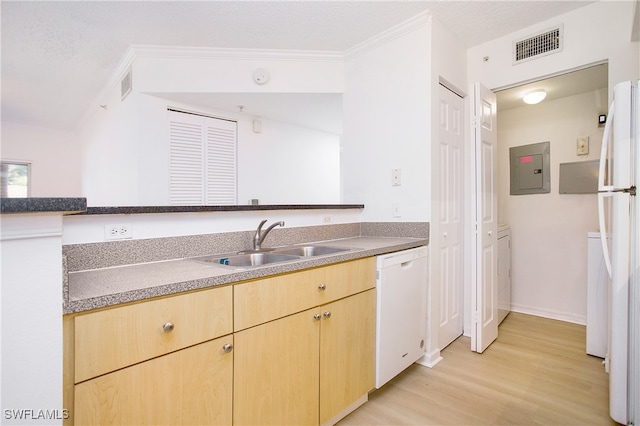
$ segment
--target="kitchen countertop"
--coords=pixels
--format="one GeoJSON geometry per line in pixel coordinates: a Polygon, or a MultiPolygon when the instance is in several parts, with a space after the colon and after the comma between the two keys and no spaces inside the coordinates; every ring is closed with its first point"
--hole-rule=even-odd
{"type": "MultiPolygon", "coordinates": [[[[69,314],[193,290],[228,284],[352,260],[427,245],[429,239],[415,238],[371,237],[355,237],[343,239],[307,243],[299,245],[322,245],[348,248],[352,250],[327,255],[301,258],[292,261],[242,269],[232,268],[189,258],[137,264],[73,272],[68,273],[68,299],[64,304],[64,313],[69,314]]],[[[215,254],[211,256],[224,255],[224,253],[215,254]]]]}
{"type": "Polygon", "coordinates": [[[59,197],[55,198],[51,197],[47,198],[29,197],[31,198],[0,198],[0,213],[5,214],[30,213],[46,213],[59,212],[64,214],[68,214],[81,212],[87,210],[87,203],[86,198],[63,198],[59,197]]]}

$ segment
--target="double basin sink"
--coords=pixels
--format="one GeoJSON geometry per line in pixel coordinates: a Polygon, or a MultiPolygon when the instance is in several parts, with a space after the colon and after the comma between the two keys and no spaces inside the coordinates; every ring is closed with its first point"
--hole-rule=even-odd
{"type": "Polygon", "coordinates": [[[255,267],[284,262],[299,260],[304,258],[338,253],[353,250],[352,248],[335,247],[316,245],[303,245],[301,246],[292,246],[276,248],[261,249],[257,251],[243,251],[236,254],[217,256],[208,256],[195,258],[198,260],[236,269],[255,267]]]}

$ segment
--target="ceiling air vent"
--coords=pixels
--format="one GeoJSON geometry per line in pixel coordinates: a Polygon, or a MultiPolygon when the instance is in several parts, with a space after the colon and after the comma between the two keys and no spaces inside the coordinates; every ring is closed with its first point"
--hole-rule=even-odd
{"type": "Polygon", "coordinates": [[[563,25],[560,26],[526,38],[514,41],[513,46],[513,63],[516,64],[543,56],[562,51],[563,47],[563,25]]]}
{"type": "Polygon", "coordinates": [[[132,78],[131,69],[129,69],[121,81],[121,100],[124,100],[129,93],[131,92],[132,88],[132,78]]]}

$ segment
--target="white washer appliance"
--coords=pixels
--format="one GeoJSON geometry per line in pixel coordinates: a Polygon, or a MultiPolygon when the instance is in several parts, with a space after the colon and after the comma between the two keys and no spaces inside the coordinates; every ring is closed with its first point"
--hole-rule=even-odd
{"type": "Polygon", "coordinates": [[[588,237],[587,254],[588,258],[587,265],[587,306],[586,341],[586,353],[595,356],[602,358],[606,357],[608,349],[608,335],[609,323],[608,319],[609,291],[609,278],[605,263],[599,232],[589,232],[588,237]]]}
{"type": "Polygon", "coordinates": [[[499,324],[504,320],[511,310],[511,231],[508,225],[502,224],[498,226],[498,312],[499,324]]]}
{"type": "Polygon", "coordinates": [[[376,287],[377,291],[376,358],[376,388],[379,388],[424,355],[425,351],[426,324],[428,267],[428,248],[425,246],[377,256],[376,287]]]}

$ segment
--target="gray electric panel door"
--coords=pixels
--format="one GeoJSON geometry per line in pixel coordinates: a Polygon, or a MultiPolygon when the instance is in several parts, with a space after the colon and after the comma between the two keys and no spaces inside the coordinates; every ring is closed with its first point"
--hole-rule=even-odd
{"type": "Polygon", "coordinates": [[[510,148],[510,195],[523,195],[550,192],[550,142],[543,142],[534,144],[510,148]]]}

